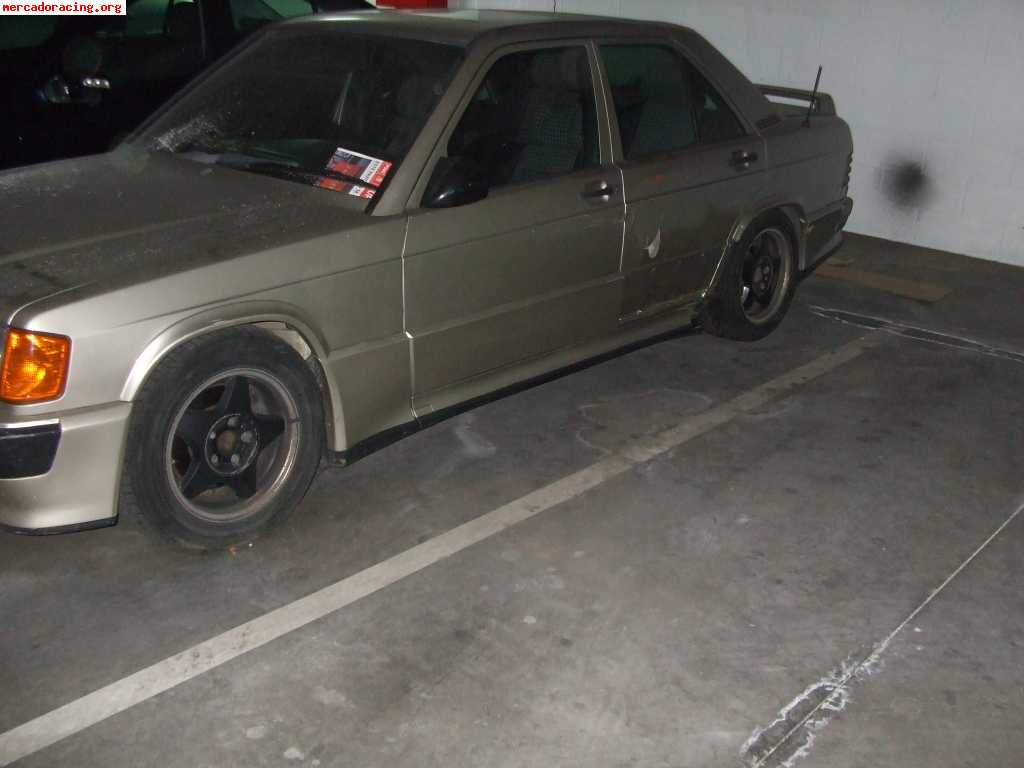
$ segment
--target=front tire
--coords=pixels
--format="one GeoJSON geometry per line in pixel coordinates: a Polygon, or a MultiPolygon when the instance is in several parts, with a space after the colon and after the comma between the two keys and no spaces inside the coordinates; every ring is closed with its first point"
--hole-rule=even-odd
{"type": "Polygon", "coordinates": [[[219,549],[250,540],[292,511],[300,502],[319,468],[324,441],[324,416],[321,391],[312,370],[291,347],[271,335],[255,329],[246,328],[212,334],[189,341],[169,353],[145,383],[133,407],[126,447],[120,513],[138,513],[151,529],[184,545],[205,549],[219,549]]]}
{"type": "Polygon", "coordinates": [[[707,304],[704,319],[704,328],[714,335],[740,341],[756,341],[769,335],[781,322],[788,310],[794,295],[797,275],[796,248],[787,218],[779,212],[773,212],[754,221],[726,257],[722,273],[707,304]]]}

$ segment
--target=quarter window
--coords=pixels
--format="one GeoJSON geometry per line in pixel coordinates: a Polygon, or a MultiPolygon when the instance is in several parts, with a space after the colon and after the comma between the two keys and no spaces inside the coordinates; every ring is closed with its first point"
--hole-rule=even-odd
{"type": "Polygon", "coordinates": [[[464,158],[473,162],[487,179],[491,188],[555,177],[598,165],[600,156],[595,102],[589,60],[582,46],[527,51],[506,55],[493,65],[451,136],[447,150],[448,158],[464,158]]]}
{"type": "Polygon", "coordinates": [[[627,160],[636,160],[683,149],[698,144],[710,144],[738,138],[744,133],[739,121],[718,92],[697,69],[672,47],[654,45],[636,46],[612,46],[601,46],[602,55],[617,114],[624,155],[627,160]]]}

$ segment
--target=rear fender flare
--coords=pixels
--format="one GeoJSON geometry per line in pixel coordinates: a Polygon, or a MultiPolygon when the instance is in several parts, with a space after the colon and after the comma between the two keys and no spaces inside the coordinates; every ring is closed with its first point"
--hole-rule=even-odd
{"type": "Polygon", "coordinates": [[[801,272],[805,267],[807,257],[806,250],[806,227],[807,223],[803,207],[798,202],[778,200],[764,203],[743,214],[732,227],[710,281],[704,293],[705,297],[712,294],[725,261],[734,246],[741,241],[752,223],[765,214],[776,211],[783,213],[789,221],[797,252],[797,267],[801,272]]]}

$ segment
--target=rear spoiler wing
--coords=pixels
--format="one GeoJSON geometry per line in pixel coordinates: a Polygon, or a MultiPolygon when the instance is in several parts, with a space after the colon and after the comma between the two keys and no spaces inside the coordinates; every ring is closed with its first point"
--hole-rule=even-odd
{"type": "Polygon", "coordinates": [[[785,102],[802,102],[806,105],[811,105],[812,114],[824,116],[836,116],[835,104],[831,95],[819,91],[816,95],[811,91],[800,89],[760,84],[756,86],[767,99],[779,99],[785,102]]]}

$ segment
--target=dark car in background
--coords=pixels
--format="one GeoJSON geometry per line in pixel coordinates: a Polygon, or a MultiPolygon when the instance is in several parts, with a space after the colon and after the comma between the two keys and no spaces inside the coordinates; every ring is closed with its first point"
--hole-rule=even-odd
{"type": "Polygon", "coordinates": [[[0,168],[106,151],[187,82],[257,28],[279,19],[320,11],[372,9],[365,0],[327,0],[322,4],[313,0],[129,0],[125,16],[14,16],[0,19],[0,114],[0,168]]]}

